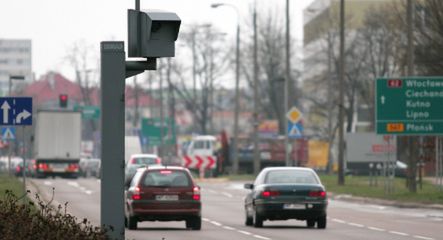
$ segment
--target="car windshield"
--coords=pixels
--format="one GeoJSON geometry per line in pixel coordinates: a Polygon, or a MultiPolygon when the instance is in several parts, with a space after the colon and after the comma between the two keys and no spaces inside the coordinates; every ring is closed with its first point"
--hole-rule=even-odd
{"type": "Polygon", "coordinates": [[[174,170],[164,169],[165,170],[153,171],[148,172],[145,177],[143,183],[144,186],[151,186],[160,187],[164,186],[171,187],[186,187],[190,186],[190,180],[186,173],[183,171],[178,171],[174,170]]]}
{"type": "Polygon", "coordinates": [[[315,176],[312,172],[307,171],[295,170],[276,170],[268,172],[268,173],[265,179],[265,183],[268,184],[290,184],[288,183],[295,184],[318,184],[318,182],[315,176]]]}
{"type": "Polygon", "coordinates": [[[150,165],[157,164],[156,159],[158,158],[152,157],[136,157],[131,160],[132,165],[133,164],[142,165],[150,165]]]}

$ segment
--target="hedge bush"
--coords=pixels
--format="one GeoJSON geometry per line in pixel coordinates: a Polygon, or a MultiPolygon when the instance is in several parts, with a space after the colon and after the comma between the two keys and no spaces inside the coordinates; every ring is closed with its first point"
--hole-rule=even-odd
{"type": "Polygon", "coordinates": [[[93,240],[106,239],[106,231],[99,227],[94,227],[86,218],[80,221],[75,217],[67,213],[67,203],[60,205],[56,208],[52,207],[50,204],[52,200],[48,203],[43,202],[37,194],[35,196],[37,204],[28,200],[27,195],[29,191],[20,197],[15,196],[12,191],[6,190],[4,198],[0,200],[0,239],[4,240],[29,239],[35,240],[43,239],[47,240],[58,239],[78,239],[93,240]]]}

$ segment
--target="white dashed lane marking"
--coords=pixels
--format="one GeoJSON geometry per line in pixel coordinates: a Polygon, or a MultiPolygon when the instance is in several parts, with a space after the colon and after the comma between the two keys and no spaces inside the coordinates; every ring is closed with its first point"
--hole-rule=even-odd
{"type": "Polygon", "coordinates": [[[210,220],[211,219],[206,218],[202,218],[203,221],[210,223],[218,227],[220,227],[226,230],[232,231],[236,231],[239,233],[246,235],[251,236],[258,239],[267,240],[272,240],[271,238],[265,237],[260,235],[254,234],[250,232],[237,229],[233,227],[227,226],[224,225],[218,222],[210,220]]]}
{"type": "MultiPolygon", "coordinates": [[[[343,224],[347,224],[347,225],[361,228],[365,227],[370,230],[381,232],[388,232],[388,233],[406,237],[411,237],[411,235],[407,233],[395,231],[389,231],[385,229],[381,228],[374,227],[370,226],[366,226],[361,224],[349,222],[346,222],[346,221],[334,218],[330,219],[334,222],[343,224]]],[[[436,240],[433,238],[427,237],[418,235],[414,235],[413,238],[425,240],[436,240]]]]}

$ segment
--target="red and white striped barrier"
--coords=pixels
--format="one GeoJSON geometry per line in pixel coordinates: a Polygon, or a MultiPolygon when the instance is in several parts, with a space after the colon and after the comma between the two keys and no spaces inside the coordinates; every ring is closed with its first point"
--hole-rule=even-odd
{"type": "Polygon", "coordinates": [[[198,169],[215,169],[217,164],[217,160],[216,156],[204,156],[194,155],[192,156],[184,156],[183,159],[182,165],[187,168],[198,169]]]}

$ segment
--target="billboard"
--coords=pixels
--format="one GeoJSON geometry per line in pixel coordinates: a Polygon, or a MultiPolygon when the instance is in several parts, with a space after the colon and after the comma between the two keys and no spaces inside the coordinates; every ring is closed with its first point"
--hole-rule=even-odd
{"type": "Polygon", "coordinates": [[[381,162],[397,160],[397,144],[396,137],[391,135],[377,135],[374,133],[348,133],[346,137],[346,156],[347,162],[381,162]]]}

